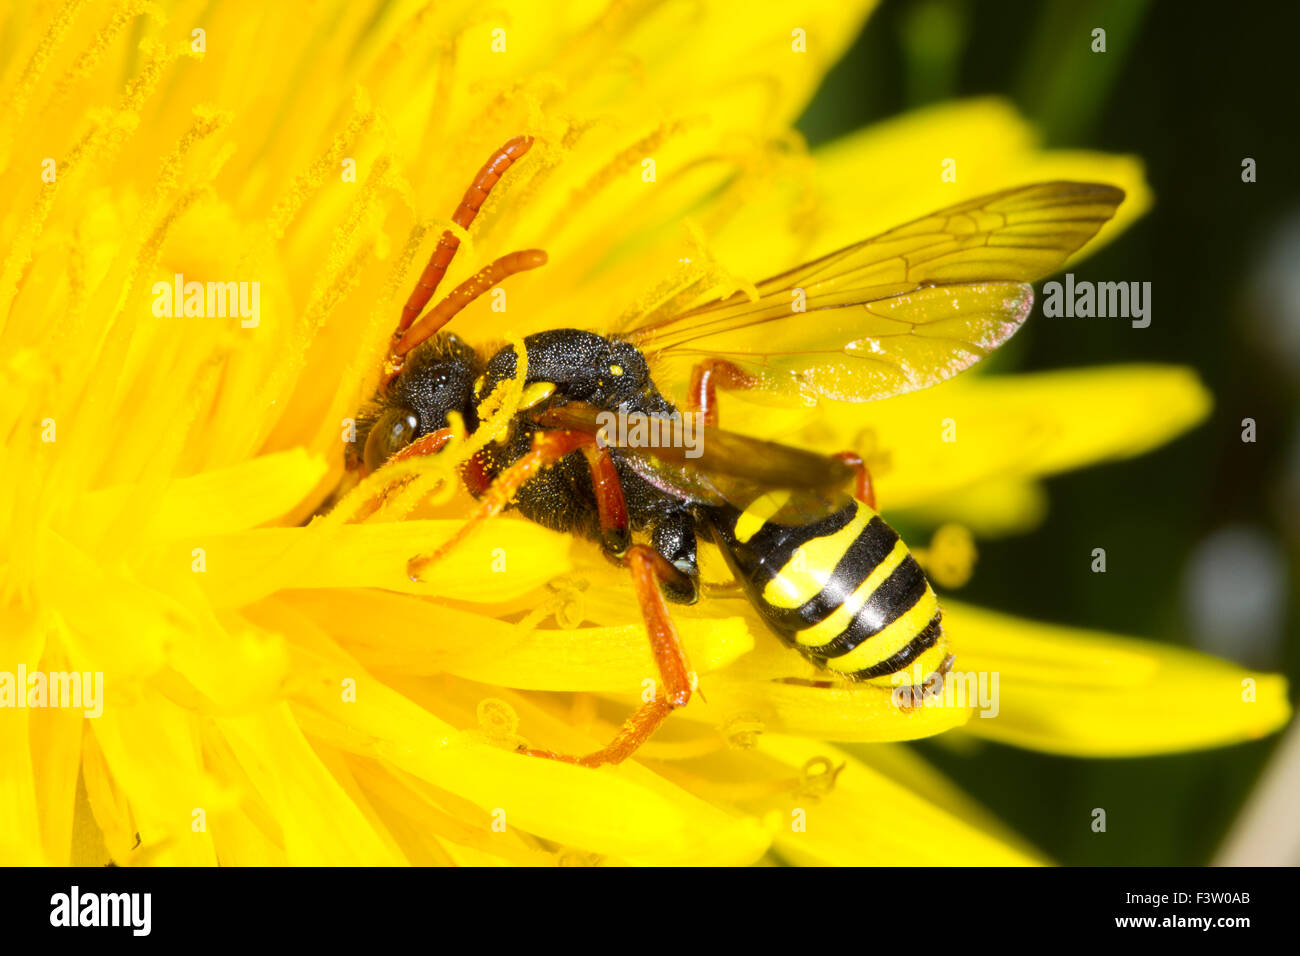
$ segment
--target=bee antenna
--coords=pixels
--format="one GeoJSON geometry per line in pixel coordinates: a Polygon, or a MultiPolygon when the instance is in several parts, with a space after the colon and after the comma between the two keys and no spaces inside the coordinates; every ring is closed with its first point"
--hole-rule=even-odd
{"type": "MultiPolygon", "coordinates": [[[[452,221],[462,229],[468,229],[493,188],[509,168],[532,147],[532,136],[519,136],[509,140],[492,154],[473,180],[452,217],[452,221]]],[[[398,337],[408,329],[433,295],[460,245],[460,239],[450,230],[446,230],[442,235],[418,281],[403,309],[394,338],[398,337]]]]}
{"type": "Polygon", "coordinates": [[[446,296],[415,325],[406,331],[393,345],[389,364],[401,362],[410,351],[436,333],[466,306],[511,275],[540,267],[548,262],[546,251],[534,249],[513,252],[499,258],[462,283],[446,296]]]}
{"type": "MultiPolygon", "coordinates": [[[[457,235],[449,229],[444,231],[403,309],[381,377],[380,387],[383,391],[401,371],[407,354],[418,345],[433,335],[476,298],[512,274],[541,266],[548,260],[541,249],[515,252],[499,258],[459,286],[443,299],[412,329],[412,324],[433,296],[461,244],[457,235]]],[[[532,136],[519,136],[509,140],[492,154],[473,180],[451,220],[464,231],[469,228],[493,188],[511,166],[532,147],[532,136]]]]}

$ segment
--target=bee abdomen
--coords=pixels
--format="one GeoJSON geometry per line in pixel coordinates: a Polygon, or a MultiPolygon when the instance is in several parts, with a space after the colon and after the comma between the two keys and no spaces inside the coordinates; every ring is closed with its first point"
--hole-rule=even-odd
{"type": "Polygon", "coordinates": [[[765,519],[781,509],[781,492],[761,498],[743,512],[727,511],[715,515],[712,522],[723,551],[753,603],[774,631],[818,666],[853,680],[867,680],[900,672],[921,660],[921,676],[928,674],[927,664],[939,665],[946,653],[937,599],[918,563],[896,534],[876,513],[856,500],[816,523],[784,526],[765,519]]]}

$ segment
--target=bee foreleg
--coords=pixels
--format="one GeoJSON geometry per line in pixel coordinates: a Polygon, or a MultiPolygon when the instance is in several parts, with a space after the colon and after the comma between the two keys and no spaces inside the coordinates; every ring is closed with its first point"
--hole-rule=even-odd
{"type": "MultiPolygon", "coordinates": [[[[423,436],[389,457],[385,464],[404,461],[413,458],[435,454],[441,450],[453,436],[452,429],[443,428],[423,436]]],[[[382,507],[394,490],[411,481],[411,476],[406,476],[388,484],[361,506],[351,520],[356,521],[364,520],[382,507]]],[[[356,466],[364,478],[366,472],[364,465],[358,462],[356,466]]]]}
{"type": "Polygon", "coordinates": [[[419,582],[423,571],[441,559],[460,543],[481,523],[505,510],[514,500],[523,484],[539,472],[594,441],[594,437],[583,432],[559,430],[542,430],[535,433],[531,450],[499,474],[481,495],[479,506],[451,537],[431,552],[413,557],[408,561],[407,572],[411,580],[419,582]]]}
{"type": "Polygon", "coordinates": [[[385,464],[402,461],[412,458],[425,456],[439,452],[453,436],[453,431],[449,428],[442,428],[418,438],[389,457],[385,464]]]}

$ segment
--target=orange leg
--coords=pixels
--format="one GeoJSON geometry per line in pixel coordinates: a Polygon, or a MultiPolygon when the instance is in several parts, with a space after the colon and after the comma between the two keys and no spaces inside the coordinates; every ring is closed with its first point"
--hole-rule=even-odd
{"type": "MultiPolygon", "coordinates": [[[[390,457],[387,461],[399,461],[413,457],[417,457],[438,452],[452,436],[451,429],[441,429],[421,437],[390,457]]],[[[359,470],[360,476],[364,477],[370,472],[365,466],[363,456],[348,451],[349,457],[346,462],[348,470],[359,470]]]]}
{"type": "MultiPolygon", "coordinates": [[[[531,148],[533,137],[520,136],[511,139],[492,154],[469,187],[452,217],[453,221],[463,229],[468,229],[491,190],[510,167],[531,148]]],[[[404,308],[397,330],[399,334],[408,329],[432,296],[460,245],[460,239],[448,229],[443,234],[404,308]]]]}
{"type": "Polygon", "coordinates": [[[452,429],[444,428],[422,436],[389,457],[385,463],[397,462],[407,460],[411,458],[425,456],[439,452],[453,436],[452,429]]]}
{"type": "Polygon", "coordinates": [[[854,468],[857,472],[855,496],[873,510],[876,510],[876,501],[873,482],[869,470],[861,456],[853,452],[843,452],[834,456],[854,468]]]}
{"type": "Polygon", "coordinates": [[[491,481],[484,483],[481,466],[472,461],[469,466],[478,470],[465,473],[467,483],[480,497],[480,506],[455,535],[432,552],[412,558],[408,565],[408,573],[413,580],[419,580],[419,573],[442,558],[468,535],[478,523],[500,513],[512,502],[524,484],[541,470],[554,464],[575,451],[581,450],[587,459],[595,491],[604,547],[612,554],[621,555],[628,549],[630,530],[628,513],[616,469],[608,450],[597,446],[595,436],[582,432],[567,430],[546,430],[535,433],[531,451],[491,481]]]}
{"type": "Polygon", "coordinates": [[[583,450],[589,466],[596,498],[602,533],[602,543],[607,551],[615,555],[621,555],[626,552],[630,543],[630,527],[628,513],[619,478],[609,451],[594,444],[584,445],[583,450]]]}
{"type": "Polygon", "coordinates": [[[551,430],[536,432],[532,450],[495,479],[484,494],[480,508],[452,538],[430,554],[413,558],[408,564],[408,573],[415,581],[424,568],[442,558],[477,523],[505,509],[528,479],[575,451],[582,450],[590,467],[605,545],[615,553],[623,553],[623,563],[630,569],[664,691],[639,709],[605,748],[582,757],[526,748],[521,753],[591,767],[624,761],[657,730],[673,709],[687,705],[692,692],[689,665],[660,588],[661,580],[688,588],[690,579],[648,545],[627,545],[628,515],[620,481],[608,450],[597,446],[593,435],[578,431],[551,430]]]}
{"type": "Polygon", "coordinates": [[[704,417],[704,424],[714,427],[718,426],[717,388],[741,390],[753,387],[757,384],[754,379],[734,364],[722,359],[710,358],[696,365],[693,369],[687,402],[687,411],[701,413],[704,417]]]}
{"type": "Polygon", "coordinates": [[[621,763],[650,738],[673,710],[687,704],[692,693],[688,661],[659,586],[667,573],[682,575],[654,550],[645,545],[632,545],[623,559],[631,572],[638,600],[646,625],[663,692],[637,710],[608,745],[590,754],[578,756],[537,749],[521,749],[522,754],[590,767],[621,763]]]}
{"type": "Polygon", "coordinates": [[[482,495],[479,506],[451,538],[431,552],[411,558],[407,566],[407,572],[412,581],[419,582],[421,572],[444,557],[459,544],[482,522],[500,513],[510,505],[522,486],[539,472],[594,441],[594,436],[574,431],[548,430],[535,432],[532,450],[499,474],[482,495]]]}
{"type": "MultiPolygon", "coordinates": [[[[454,435],[450,428],[438,430],[423,436],[389,457],[385,464],[438,453],[454,435]]],[[[371,506],[365,511],[361,511],[351,520],[358,521],[371,515],[380,507],[394,485],[389,485],[367,503],[371,506]]],[[[357,465],[363,478],[368,473],[363,463],[358,461],[357,465]]]]}

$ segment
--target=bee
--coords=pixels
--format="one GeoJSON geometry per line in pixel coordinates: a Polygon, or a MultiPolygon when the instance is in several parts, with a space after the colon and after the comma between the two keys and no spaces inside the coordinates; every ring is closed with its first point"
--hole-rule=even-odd
{"type": "MultiPolygon", "coordinates": [[[[823,455],[720,429],[718,392],[739,391],[803,399],[878,400],[932,386],[968,368],[1006,341],[1030,315],[1033,281],[1056,271],[1112,217],[1125,194],[1103,183],[1045,182],[1016,187],[963,202],[809,262],[734,295],[679,313],[646,317],[614,335],[558,328],[527,336],[523,400],[507,435],[477,451],[461,471],[479,507],[451,540],[407,566],[413,578],[442,558],[475,524],[510,508],[544,526],[592,540],[629,572],[659,672],[661,692],[635,712],[607,746],[581,757],[532,748],[522,752],[592,767],[626,760],[692,693],[692,675],[667,605],[700,600],[699,542],[715,544],[756,612],[777,636],[831,677],[852,681],[904,681],[894,697],[905,708],[937,689],[952,663],[939,602],[916,558],[878,513],[869,471],[856,453],[823,455]],[[686,412],[702,424],[695,458],[663,427],[657,440],[615,441],[605,426],[613,414],[667,422],[686,412]],[[655,384],[673,371],[690,386],[680,408],[655,384]]],[[[465,305],[510,276],[546,264],[543,250],[524,250],[501,257],[461,284],[420,318],[460,244],[450,229],[442,235],[401,314],[376,393],[359,415],[347,467],[363,475],[394,461],[439,453],[453,437],[452,415],[472,434],[494,389],[518,375],[520,358],[513,344],[486,355],[443,328],[465,305]]],[[[517,136],[490,156],[452,217],[465,230],[494,186],[534,142],[517,136]]]]}

